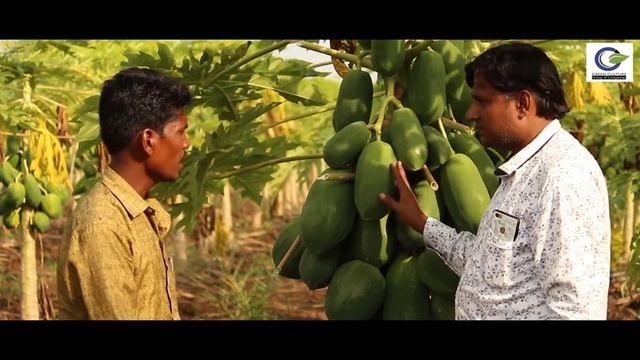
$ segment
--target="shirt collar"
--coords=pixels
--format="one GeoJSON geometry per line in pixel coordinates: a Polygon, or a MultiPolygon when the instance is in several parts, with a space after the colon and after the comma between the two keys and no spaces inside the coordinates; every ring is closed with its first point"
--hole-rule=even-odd
{"type": "Polygon", "coordinates": [[[147,209],[150,205],[134,190],[130,184],[125,181],[122,177],[109,167],[107,167],[103,173],[102,182],[121,203],[132,218],[136,217],[147,209]]]}
{"type": "Polygon", "coordinates": [[[498,168],[494,173],[498,176],[512,175],[514,171],[518,169],[538,152],[561,128],[559,120],[555,119],[548,124],[532,141],[521,150],[501,165],[498,168]]]}

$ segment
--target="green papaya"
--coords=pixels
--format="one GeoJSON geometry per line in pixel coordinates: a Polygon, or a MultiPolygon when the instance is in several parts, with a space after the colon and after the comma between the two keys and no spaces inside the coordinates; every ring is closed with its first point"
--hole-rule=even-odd
{"type": "Polygon", "coordinates": [[[459,99],[447,99],[451,108],[456,121],[469,126],[473,123],[466,118],[466,113],[471,104],[473,100],[471,93],[471,89],[465,83],[459,99]]]}
{"type": "Polygon", "coordinates": [[[388,208],[379,199],[379,193],[392,194],[395,190],[394,182],[389,165],[397,160],[392,148],[389,144],[381,141],[375,141],[366,145],[361,153],[356,167],[355,180],[355,204],[361,219],[369,221],[378,220],[385,216],[388,212],[388,208]]]}
{"type": "Polygon", "coordinates": [[[355,161],[364,147],[369,141],[371,137],[371,132],[368,128],[366,123],[362,121],[357,121],[346,126],[336,133],[332,138],[328,140],[323,149],[323,156],[324,160],[331,168],[338,169],[346,167],[355,161]]]}
{"type": "Polygon", "coordinates": [[[332,277],[325,299],[325,311],[329,320],[365,320],[371,318],[383,304],[385,296],[385,279],[378,269],[374,266],[360,260],[353,260],[340,266],[332,277]]]}
{"type": "Polygon", "coordinates": [[[462,51],[451,42],[447,40],[439,40],[441,41],[436,41],[431,45],[433,49],[441,55],[444,62],[446,74],[446,97],[449,102],[452,99],[461,99],[463,88],[465,84],[465,74],[464,69],[465,61],[462,51]]]}
{"type": "Polygon", "coordinates": [[[12,182],[8,187],[6,193],[8,204],[8,206],[14,209],[22,205],[25,201],[25,188],[23,184],[18,182],[12,182]]]}
{"type": "Polygon", "coordinates": [[[455,39],[457,40],[449,40],[451,43],[457,47],[459,51],[463,52],[464,50],[464,40],[460,39],[455,39]]]}
{"type": "Polygon", "coordinates": [[[396,249],[395,238],[387,235],[387,220],[390,214],[379,220],[368,221],[356,219],[353,233],[349,240],[349,251],[351,258],[361,260],[369,263],[379,268],[384,265],[395,256],[396,249]]]}
{"type": "Polygon", "coordinates": [[[7,152],[8,155],[16,154],[20,151],[21,141],[19,137],[10,135],[12,136],[7,136],[6,140],[7,152]]]}
{"type": "Polygon", "coordinates": [[[422,125],[432,125],[436,123],[440,116],[444,114],[446,103],[446,75],[444,63],[441,55],[434,51],[422,51],[414,61],[411,67],[407,93],[409,107],[416,113],[422,125]]]}
{"type": "Polygon", "coordinates": [[[47,181],[42,181],[46,190],[50,193],[52,193],[56,194],[61,202],[65,202],[69,197],[69,191],[63,186],[47,181]]]}
{"type": "Polygon", "coordinates": [[[39,211],[34,213],[33,219],[33,223],[38,231],[42,233],[46,232],[50,227],[51,221],[50,223],[50,218],[44,213],[39,211]]]}
{"type": "MultiPolygon", "coordinates": [[[[424,180],[417,183],[413,188],[414,193],[418,202],[420,209],[429,217],[440,220],[440,212],[436,198],[436,194],[431,187],[428,181],[424,180]]],[[[396,217],[396,237],[398,242],[405,251],[413,251],[423,249],[425,245],[422,233],[415,230],[396,217]]]]}
{"type": "Polygon", "coordinates": [[[44,213],[46,213],[50,218],[57,219],[61,215],[62,211],[62,204],[59,197],[54,193],[49,193],[42,198],[41,207],[44,213]]]}
{"type": "Polygon", "coordinates": [[[0,167],[0,180],[5,186],[9,186],[10,184],[14,182],[19,173],[19,172],[15,167],[11,165],[9,161],[4,161],[0,167]]]}
{"type": "Polygon", "coordinates": [[[21,169],[22,166],[21,161],[21,156],[19,153],[15,153],[15,154],[10,155],[8,159],[7,160],[11,165],[13,167],[16,169],[21,169]]]}
{"type": "Polygon", "coordinates": [[[32,174],[27,174],[24,183],[26,195],[26,202],[34,208],[37,208],[40,204],[42,200],[42,193],[39,186],[39,182],[36,179],[32,174]]]}
{"type": "Polygon", "coordinates": [[[490,196],[479,172],[476,166],[466,154],[458,153],[449,158],[451,159],[441,167],[441,180],[440,185],[443,192],[446,207],[449,212],[457,230],[460,231],[468,231],[476,233],[482,216],[490,201],[490,196]]]}
{"type": "Polygon", "coordinates": [[[353,198],[354,194],[354,183],[349,181],[334,181],[317,179],[311,187],[301,213],[302,223],[302,240],[308,250],[317,255],[324,253],[345,239],[351,231],[356,214],[353,198]]]}
{"type": "Polygon", "coordinates": [[[371,44],[372,40],[368,39],[362,39],[358,40],[358,42],[363,49],[366,50],[370,50],[371,48],[371,44]]]}
{"type": "Polygon", "coordinates": [[[97,170],[93,164],[89,162],[85,162],[82,168],[86,178],[88,178],[96,176],[97,172],[97,170]]]}
{"type": "Polygon", "coordinates": [[[407,107],[398,109],[393,112],[390,126],[391,138],[391,144],[397,159],[401,161],[405,169],[412,171],[416,171],[420,169],[425,165],[428,153],[426,139],[419,120],[413,110],[407,107]]]}
{"type": "Polygon", "coordinates": [[[310,290],[322,288],[328,285],[333,275],[340,264],[341,256],[344,251],[343,242],[337,246],[324,253],[317,255],[307,249],[304,251],[299,264],[299,269],[300,277],[310,290]]]}
{"type": "MultiPolygon", "coordinates": [[[[296,217],[284,226],[275,242],[272,251],[272,257],[274,268],[278,266],[281,261],[300,234],[301,217],[296,217]]],[[[294,251],[282,268],[279,274],[284,277],[292,279],[300,279],[299,268],[299,264],[303,253],[305,249],[304,244],[301,243],[294,251]]]]}
{"type": "Polygon", "coordinates": [[[505,162],[505,158],[498,151],[493,148],[489,147],[485,147],[485,149],[487,153],[491,159],[494,164],[496,168],[503,164],[505,162]]]}
{"type": "Polygon", "coordinates": [[[437,252],[427,247],[424,252],[419,255],[416,264],[417,273],[420,280],[431,290],[443,294],[455,294],[460,278],[444,261],[437,252]]]}
{"type": "Polygon", "coordinates": [[[429,293],[427,288],[419,279],[417,275],[415,263],[415,257],[404,254],[399,254],[394,260],[387,272],[385,279],[386,281],[386,288],[385,301],[383,307],[383,320],[427,320],[430,318],[429,309],[429,293]]]}
{"type": "Polygon", "coordinates": [[[16,209],[9,214],[4,216],[3,218],[3,222],[4,226],[8,229],[12,229],[17,227],[20,223],[20,209],[16,209]]]}
{"type": "Polygon", "coordinates": [[[333,128],[337,132],[349,124],[357,121],[361,121],[368,123],[371,113],[373,97],[373,86],[370,75],[367,72],[358,70],[350,70],[342,80],[339,90],[335,108],[333,112],[332,121],[333,128]]]}
{"type": "Polygon", "coordinates": [[[442,165],[447,162],[454,153],[447,141],[438,130],[430,126],[422,126],[428,149],[427,164],[428,168],[432,171],[437,169],[442,165]]]}
{"type": "Polygon", "coordinates": [[[0,195],[0,216],[6,215],[10,213],[10,212],[14,210],[14,208],[10,207],[9,202],[7,197],[5,193],[1,194],[0,195]]]}
{"type": "Polygon", "coordinates": [[[404,60],[404,40],[395,40],[386,39],[382,40],[371,40],[371,51],[372,53],[371,58],[374,70],[380,74],[384,78],[396,75],[402,68],[404,60]]]}
{"type": "Polygon", "coordinates": [[[433,292],[431,294],[431,312],[433,320],[455,320],[455,296],[448,294],[441,294],[433,292]]]}
{"type": "Polygon", "coordinates": [[[456,152],[465,154],[473,161],[479,171],[483,181],[488,191],[490,196],[493,196],[500,183],[500,179],[494,174],[495,170],[495,165],[477,138],[469,134],[457,134],[451,141],[451,145],[456,152]]]}

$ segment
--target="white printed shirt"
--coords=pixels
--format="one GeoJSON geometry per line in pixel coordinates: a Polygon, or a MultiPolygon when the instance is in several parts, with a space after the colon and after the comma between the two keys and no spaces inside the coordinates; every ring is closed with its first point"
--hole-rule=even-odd
{"type": "Polygon", "coordinates": [[[455,319],[606,319],[610,264],[610,224],[608,198],[605,180],[597,163],[587,150],[554,120],[529,144],[498,168],[496,173],[502,180],[481,220],[477,235],[467,232],[459,232],[435,219],[428,218],[423,233],[426,244],[439,252],[447,263],[461,276],[455,299],[455,319]],[[516,233],[513,228],[518,220],[516,233]]]}

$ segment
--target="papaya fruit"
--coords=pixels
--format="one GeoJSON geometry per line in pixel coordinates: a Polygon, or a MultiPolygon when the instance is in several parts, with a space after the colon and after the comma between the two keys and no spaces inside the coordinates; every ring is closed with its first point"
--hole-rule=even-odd
{"type": "Polygon", "coordinates": [[[366,145],[360,155],[356,166],[355,179],[355,204],[361,219],[368,221],[378,220],[385,216],[389,210],[379,199],[379,193],[392,194],[395,190],[394,182],[389,165],[394,162],[396,158],[392,148],[389,144],[381,141],[375,141],[366,145]]]}
{"type": "Polygon", "coordinates": [[[490,196],[479,172],[476,166],[470,158],[466,155],[461,153],[457,153],[450,158],[448,162],[441,167],[441,180],[440,184],[443,194],[445,205],[457,230],[460,231],[468,231],[476,233],[482,216],[490,201],[490,196]]]}
{"type": "Polygon", "coordinates": [[[362,121],[357,121],[346,126],[336,133],[332,138],[328,140],[323,149],[323,159],[331,168],[338,169],[346,167],[355,161],[364,147],[369,141],[371,137],[371,132],[368,128],[366,123],[362,121]]]}
{"type": "Polygon", "coordinates": [[[333,130],[337,132],[351,123],[358,121],[362,121],[368,123],[371,113],[373,97],[373,86],[370,75],[366,72],[358,70],[350,70],[342,80],[339,90],[335,108],[332,117],[333,130]]]}
{"type": "MultiPolygon", "coordinates": [[[[277,267],[290,248],[301,233],[300,227],[301,221],[300,217],[296,217],[284,226],[277,239],[276,240],[272,250],[272,257],[274,268],[277,267]]],[[[300,244],[294,251],[291,256],[282,268],[279,274],[284,277],[292,279],[300,279],[299,268],[299,264],[303,253],[305,249],[304,244],[300,244]]]]}
{"type": "Polygon", "coordinates": [[[401,161],[404,168],[410,171],[416,171],[420,169],[425,165],[428,153],[427,143],[420,122],[412,109],[406,107],[398,109],[393,112],[390,126],[391,138],[391,144],[397,159],[401,161]]]}
{"type": "Polygon", "coordinates": [[[325,311],[329,320],[365,320],[371,318],[381,306],[384,301],[386,288],[385,279],[378,268],[368,263],[358,260],[352,260],[340,266],[331,279],[325,299],[325,311]]]}
{"type": "Polygon", "coordinates": [[[354,183],[349,181],[334,181],[317,179],[311,187],[301,213],[301,221],[302,241],[307,249],[315,254],[319,255],[335,246],[347,237],[351,231],[356,214],[353,198],[354,194],[354,183]]]}
{"type": "Polygon", "coordinates": [[[371,58],[374,70],[380,74],[382,78],[393,76],[400,72],[404,62],[404,40],[394,39],[396,40],[386,39],[381,40],[371,40],[371,58]]]}
{"type": "Polygon", "coordinates": [[[428,289],[418,278],[415,265],[415,257],[404,254],[399,254],[389,268],[385,277],[386,287],[386,291],[383,309],[383,320],[428,320],[430,317],[429,300],[429,294],[428,289]]]}
{"type": "Polygon", "coordinates": [[[439,117],[443,115],[446,105],[446,73],[443,59],[441,55],[434,51],[422,51],[414,61],[411,67],[407,91],[408,105],[417,115],[422,125],[432,125],[436,123],[439,117]]]}

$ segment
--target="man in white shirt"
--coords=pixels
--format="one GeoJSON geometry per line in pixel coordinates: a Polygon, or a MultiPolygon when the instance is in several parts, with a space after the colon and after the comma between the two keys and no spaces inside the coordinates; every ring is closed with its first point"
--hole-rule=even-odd
{"type": "Polygon", "coordinates": [[[425,243],[440,253],[444,259],[461,277],[455,299],[456,319],[606,319],[610,253],[610,226],[607,188],[602,172],[591,154],[562,127],[558,120],[569,111],[556,67],[543,51],[531,45],[514,43],[491,48],[466,65],[466,81],[472,88],[473,102],[467,111],[466,118],[476,122],[476,130],[483,145],[511,151],[512,156],[495,171],[501,182],[482,218],[476,235],[468,232],[460,232],[422,213],[412,192],[401,164],[395,163],[391,165],[399,192],[399,200],[380,193],[381,201],[395,211],[404,222],[423,234],[425,243]]]}

